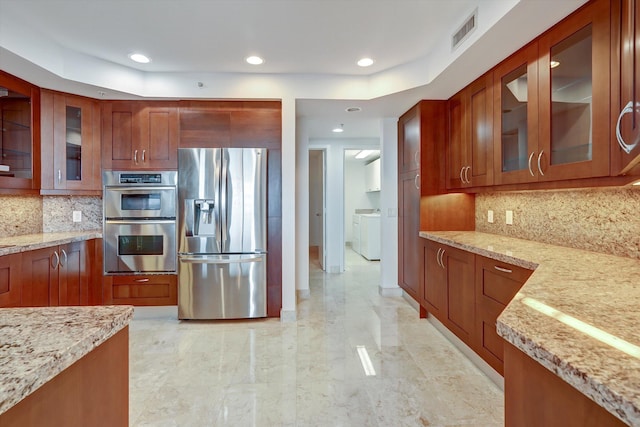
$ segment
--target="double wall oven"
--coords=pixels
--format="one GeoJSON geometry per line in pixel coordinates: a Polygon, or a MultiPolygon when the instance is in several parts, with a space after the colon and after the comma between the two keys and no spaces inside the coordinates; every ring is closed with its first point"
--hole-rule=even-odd
{"type": "Polygon", "coordinates": [[[176,223],[177,171],[151,171],[143,172],[121,171],[105,171],[103,175],[104,191],[103,195],[104,227],[104,274],[165,273],[176,272],[176,223]]]}

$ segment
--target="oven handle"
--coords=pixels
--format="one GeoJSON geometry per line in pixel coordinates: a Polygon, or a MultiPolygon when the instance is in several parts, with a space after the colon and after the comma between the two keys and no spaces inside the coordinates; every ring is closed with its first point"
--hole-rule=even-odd
{"type": "Polygon", "coordinates": [[[170,190],[175,191],[176,187],[174,186],[126,186],[128,187],[122,186],[106,186],[104,190],[115,192],[132,192],[149,191],[158,192],[156,191],[170,190]]]}
{"type": "Polygon", "coordinates": [[[250,257],[241,257],[225,258],[221,258],[217,256],[180,256],[179,260],[181,262],[199,264],[224,264],[247,263],[262,262],[264,258],[264,254],[260,254],[250,257]]]}
{"type": "Polygon", "coordinates": [[[150,219],[128,220],[123,220],[109,219],[104,222],[107,224],[126,224],[141,225],[150,224],[148,225],[157,224],[175,224],[176,221],[174,219],[162,220],[150,219]]]}

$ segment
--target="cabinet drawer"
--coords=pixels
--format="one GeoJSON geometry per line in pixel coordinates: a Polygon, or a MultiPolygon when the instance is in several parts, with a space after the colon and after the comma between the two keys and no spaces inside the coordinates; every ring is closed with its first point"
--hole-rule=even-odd
{"type": "Polygon", "coordinates": [[[148,276],[138,275],[133,276],[105,276],[105,304],[128,304],[140,306],[151,305],[177,305],[177,276],[173,275],[152,275],[148,276]]]}
{"type": "Polygon", "coordinates": [[[519,267],[503,263],[484,257],[478,256],[476,261],[477,265],[477,275],[476,279],[479,287],[478,296],[489,298],[503,305],[507,305],[513,298],[528,278],[532,273],[532,271],[519,267]]]}

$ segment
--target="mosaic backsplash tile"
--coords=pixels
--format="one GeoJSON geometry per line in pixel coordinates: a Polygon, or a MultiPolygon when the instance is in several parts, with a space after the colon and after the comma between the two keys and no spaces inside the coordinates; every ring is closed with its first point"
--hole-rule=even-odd
{"type": "Polygon", "coordinates": [[[20,235],[38,233],[42,232],[42,221],[43,213],[42,198],[38,196],[14,196],[2,195],[0,198],[0,237],[8,237],[20,235]]]}
{"type": "Polygon", "coordinates": [[[42,227],[44,232],[57,232],[94,230],[102,228],[102,201],[101,197],[93,196],[52,196],[50,197],[43,197],[43,204],[42,227]],[[81,211],[81,222],[73,222],[72,211],[81,211]]]}
{"type": "Polygon", "coordinates": [[[590,189],[476,194],[476,231],[503,235],[546,243],[626,257],[640,259],[640,187],[626,187],[610,189],[590,189]],[[513,210],[513,225],[505,225],[505,210],[513,210]],[[487,210],[494,210],[494,224],[487,223],[487,210]]]}

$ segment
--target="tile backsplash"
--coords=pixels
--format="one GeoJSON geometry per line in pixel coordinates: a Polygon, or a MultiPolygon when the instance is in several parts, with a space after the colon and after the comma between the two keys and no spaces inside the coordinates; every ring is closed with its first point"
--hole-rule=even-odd
{"type": "Polygon", "coordinates": [[[640,188],[636,187],[522,192],[489,193],[476,195],[476,209],[475,214],[477,231],[503,235],[546,243],[633,258],[640,259],[640,188]],[[513,211],[513,225],[505,225],[505,213],[508,209],[513,211]],[[494,224],[487,222],[487,210],[494,210],[494,224]]]}
{"type": "Polygon", "coordinates": [[[5,237],[45,232],[78,231],[102,229],[102,197],[80,196],[8,196],[2,195],[0,199],[0,237],[5,237]],[[74,223],[72,219],[72,213],[75,209],[82,212],[82,222],[74,223]]]}

